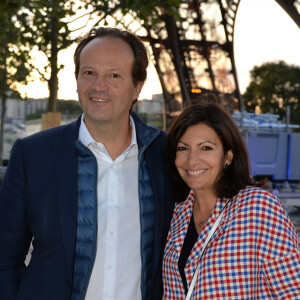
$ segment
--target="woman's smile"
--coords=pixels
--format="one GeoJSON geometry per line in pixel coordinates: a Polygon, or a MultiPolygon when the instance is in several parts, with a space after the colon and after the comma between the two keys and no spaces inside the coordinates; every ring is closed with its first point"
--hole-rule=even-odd
{"type": "Polygon", "coordinates": [[[194,176],[200,175],[206,172],[208,170],[206,169],[199,169],[197,170],[186,170],[186,171],[189,175],[194,176]]]}

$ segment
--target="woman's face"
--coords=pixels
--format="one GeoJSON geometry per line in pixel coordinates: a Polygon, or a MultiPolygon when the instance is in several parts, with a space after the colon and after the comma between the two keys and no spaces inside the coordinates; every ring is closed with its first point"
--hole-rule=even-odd
{"type": "Polygon", "coordinates": [[[218,178],[221,173],[225,163],[230,164],[232,160],[232,152],[231,150],[224,154],[223,145],[216,132],[206,124],[201,123],[190,127],[189,127],[183,136],[179,140],[176,153],[175,164],[180,175],[187,185],[196,192],[199,191],[213,193],[213,187],[218,178]]]}

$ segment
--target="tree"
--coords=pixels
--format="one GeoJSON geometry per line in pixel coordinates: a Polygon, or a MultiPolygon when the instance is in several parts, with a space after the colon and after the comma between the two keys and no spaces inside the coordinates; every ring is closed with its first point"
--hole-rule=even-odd
{"type": "Polygon", "coordinates": [[[23,42],[30,50],[37,49],[46,56],[47,61],[47,65],[42,69],[38,66],[34,64],[34,56],[28,63],[32,70],[36,70],[40,76],[40,80],[47,82],[49,91],[48,111],[55,112],[56,110],[56,103],[58,91],[58,73],[65,66],[61,65],[58,65],[58,55],[60,51],[70,46],[74,41],[71,36],[72,31],[69,25],[74,20],[71,18],[75,16],[75,11],[83,8],[81,1],[41,0],[33,0],[25,2],[18,15],[19,29],[23,37],[23,42]]]}
{"type": "Polygon", "coordinates": [[[82,0],[70,0],[66,1],[58,0],[29,0],[23,1],[23,5],[18,15],[19,29],[23,36],[23,43],[31,50],[36,48],[42,53],[44,53],[47,59],[47,64],[43,69],[33,63],[34,57],[28,63],[32,70],[36,70],[40,76],[41,81],[47,82],[49,91],[49,100],[48,111],[52,112],[56,111],[56,103],[58,91],[58,73],[64,66],[58,64],[58,55],[60,51],[65,49],[75,42],[73,33],[83,28],[88,24],[91,27],[95,26],[119,10],[124,14],[130,12],[134,12],[136,17],[142,22],[149,24],[149,19],[152,24],[161,18],[161,8],[169,12],[173,11],[180,2],[179,0],[157,0],[153,1],[143,0],[82,0]],[[85,16],[85,22],[77,27],[71,26],[80,19],[82,20],[85,16]]]}
{"type": "MultiPolygon", "coordinates": [[[[128,13],[133,15],[140,23],[146,26],[150,25],[154,26],[158,23],[163,22],[163,14],[174,15],[178,15],[178,8],[181,1],[179,0],[91,0],[90,3],[99,14],[101,17],[99,21],[111,15],[118,10],[122,11],[123,16],[128,13]]],[[[126,26],[124,22],[121,24],[126,26]]]]}
{"type": "Polygon", "coordinates": [[[2,29],[0,32],[0,89],[1,107],[0,140],[0,165],[2,165],[2,157],[4,141],[4,123],[6,111],[6,103],[8,96],[13,96],[18,97],[19,93],[17,92],[18,84],[25,82],[29,71],[26,69],[25,62],[28,58],[28,51],[23,47],[19,30],[15,25],[17,13],[22,4],[22,1],[15,0],[8,0],[1,3],[0,22],[2,29]]]}
{"type": "Polygon", "coordinates": [[[279,114],[281,119],[286,116],[286,110],[289,104],[291,113],[290,119],[291,123],[300,124],[300,109],[299,105],[300,97],[300,67],[292,65],[289,65],[283,61],[271,62],[265,63],[260,66],[256,66],[250,71],[251,77],[251,81],[244,94],[243,97],[247,111],[254,112],[258,106],[262,113],[272,112],[276,114],[279,114]]]}

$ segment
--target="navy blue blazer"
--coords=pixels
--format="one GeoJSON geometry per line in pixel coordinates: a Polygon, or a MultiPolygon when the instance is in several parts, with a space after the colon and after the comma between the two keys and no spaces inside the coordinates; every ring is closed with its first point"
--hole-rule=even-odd
{"type": "MultiPolygon", "coordinates": [[[[13,299],[43,300],[50,299],[57,300],[69,299],[71,294],[76,237],[77,211],[77,151],[74,143],[78,138],[78,133],[80,122],[80,117],[76,122],[41,132],[17,141],[12,149],[10,161],[0,191],[0,299],[8,300],[13,299]],[[30,263],[25,269],[24,261],[33,236],[34,249],[30,263]]],[[[147,163],[155,196],[156,214],[155,219],[156,223],[154,243],[152,285],[150,299],[162,299],[161,261],[166,238],[173,210],[173,200],[165,150],[162,146],[165,142],[165,135],[161,133],[157,140],[149,148],[145,153],[147,163]]]]}

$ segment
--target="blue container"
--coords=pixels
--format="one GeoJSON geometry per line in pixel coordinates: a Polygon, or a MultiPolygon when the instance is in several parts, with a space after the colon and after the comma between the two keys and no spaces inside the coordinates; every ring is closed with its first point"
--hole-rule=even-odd
{"type": "Polygon", "coordinates": [[[250,131],[246,138],[247,146],[249,154],[250,162],[250,171],[253,176],[268,176],[275,180],[286,180],[287,176],[288,148],[288,133],[284,132],[278,132],[274,133],[268,132],[260,132],[250,131]]]}
{"type": "Polygon", "coordinates": [[[287,172],[287,176],[288,180],[300,180],[300,133],[290,133],[289,136],[289,144],[288,159],[287,172]]]}

